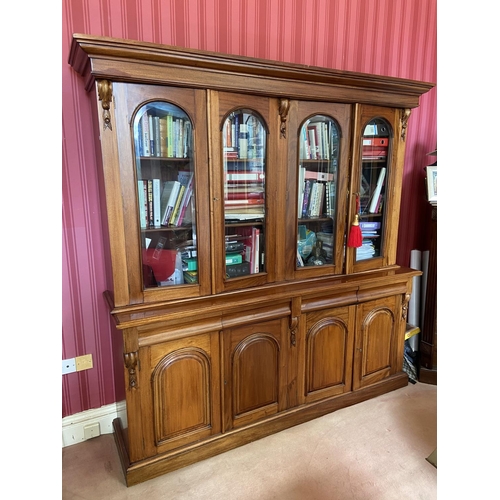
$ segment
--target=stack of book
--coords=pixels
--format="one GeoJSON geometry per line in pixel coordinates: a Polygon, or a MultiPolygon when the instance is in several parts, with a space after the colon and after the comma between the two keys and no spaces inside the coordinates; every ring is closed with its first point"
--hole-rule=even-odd
{"type": "Polygon", "coordinates": [[[318,217],[325,214],[330,217],[334,216],[336,204],[336,186],[333,173],[307,169],[301,165],[299,168],[298,189],[298,218],[303,218],[318,217]]]}
{"type": "Polygon", "coordinates": [[[165,181],[162,188],[160,179],[142,179],[138,180],[139,213],[141,229],[152,228],[158,228],[162,226],[179,226],[191,222],[192,215],[190,210],[192,197],[194,176],[192,172],[180,171],[178,175],[178,180],[165,181]]]}
{"type": "Polygon", "coordinates": [[[170,114],[159,116],[159,114],[153,111],[149,111],[144,113],[139,122],[138,145],[140,157],[157,157],[186,158],[190,156],[190,152],[192,137],[192,127],[190,121],[184,118],[176,117],[170,114]]]}
{"type": "Polygon", "coordinates": [[[364,137],[362,144],[362,155],[363,159],[383,159],[387,158],[388,153],[389,137],[364,137]]]}
{"type": "Polygon", "coordinates": [[[225,174],[225,184],[224,199],[225,219],[230,220],[240,220],[259,219],[264,217],[265,213],[265,176],[262,163],[258,162],[246,162],[243,166],[241,161],[237,162],[228,162],[225,174]]]}
{"type": "Polygon", "coordinates": [[[184,223],[190,222],[192,217],[190,208],[193,191],[194,173],[187,171],[179,171],[177,180],[165,182],[161,198],[162,216],[162,220],[161,224],[164,226],[180,226],[184,223]]]}
{"type": "Polygon", "coordinates": [[[379,238],[380,234],[379,233],[381,227],[381,223],[377,221],[361,221],[359,224],[361,230],[362,236],[362,245],[357,250],[356,256],[358,260],[362,260],[371,258],[375,256],[376,252],[376,248],[374,242],[375,239],[379,238]]]}
{"type": "Polygon", "coordinates": [[[302,127],[301,131],[300,146],[300,158],[311,160],[332,160],[336,153],[338,140],[336,127],[330,121],[326,122],[322,121],[320,122],[310,122],[302,127]]]}
{"type": "Polygon", "coordinates": [[[261,233],[260,228],[245,226],[238,228],[236,233],[231,235],[226,236],[226,255],[225,259],[226,265],[226,276],[230,278],[240,276],[259,273],[261,262],[261,233]]]}
{"type": "Polygon", "coordinates": [[[261,123],[257,117],[252,114],[241,112],[237,112],[230,115],[226,120],[223,129],[223,143],[224,159],[234,160],[235,159],[263,159],[265,155],[264,146],[265,131],[261,123]]]}

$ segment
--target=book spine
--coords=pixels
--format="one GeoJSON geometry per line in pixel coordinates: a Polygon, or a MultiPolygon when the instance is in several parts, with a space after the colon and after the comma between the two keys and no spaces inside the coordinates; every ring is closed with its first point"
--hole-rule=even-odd
{"type": "Polygon", "coordinates": [[[239,253],[234,253],[232,254],[226,254],[225,260],[226,264],[227,265],[238,264],[242,263],[242,255],[239,253]]]}
{"type": "Polygon", "coordinates": [[[247,159],[248,157],[248,129],[246,124],[243,123],[240,125],[238,142],[239,152],[239,158],[242,159],[247,159]]]}
{"type": "Polygon", "coordinates": [[[184,192],[186,188],[185,186],[181,185],[179,189],[179,191],[174,208],[172,212],[172,214],[169,220],[169,224],[174,225],[175,225],[176,218],[177,218],[180,205],[184,192]]]}
{"type": "Polygon", "coordinates": [[[144,193],[144,180],[138,180],[138,193],[139,211],[140,225],[141,229],[146,229],[147,225],[146,207],[144,193]]]}
{"type": "Polygon", "coordinates": [[[150,155],[150,146],[149,123],[149,119],[147,113],[144,113],[144,114],[141,119],[142,129],[142,143],[143,147],[142,156],[149,157],[150,155]]]}
{"type": "Polygon", "coordinates": [[[310,192],[311,194],[312,181],[310,180],[306,180],[305,183],[303,202],[302,209],[302,214],[301,212],[302,218],[308,217],[307,216],[309,202],[310,192]]]}
{"type": "Polygon", "coordinates": [[[148,219],[149,227],[154,227],[154,216],[153,195],[153,182],[150,178],[147,182],[147,188],[148,210],[148,219]]]}
{"type": "Polygon", "coordinates": [[[155,156],[160,158],[161,154],[161,142],[160,123],[160,119],[158,116],[154,116],[156,117],[153,117],[154,128],[155,138],[155,156]]]}
{"type": "Polygon", "coordinates": [[[314,182],[311,189],[309,207],[307,212],[307,216],[310,217],[315,217],[316,215],[318,199],[318,183],[314,182]]]}
{"type": "Polygon", "coordinates": [[[168,156],[168,145],[167,147],[168,139],[168,130],[167,119],[164,117],[159,118],[159,124],[160,138],[159,136],[160,146],[159,148],[160,152],[160,156],[164,157],[168,156]]]}
{"type": "Polygon", "coordinates": [[[153,213],[154,217],[153,219],[154,227],[161,227],[161,190],[160,179],[152,179],[153,187],[153,213]]]}
{"type": "Polygon", "coordinates": [[[155,137],[154,124],[154,120],[152,115],[148,115],[149,125],[150,148],[150,156],[156,156],[155,149],[155,137]]]}
{"type": "Polygon", "coordinates": [[[163,225],[168,225],[176,202],[180,187],[180,183],[178,181],[174,181],[174,187],[173,187],[167,204],[167,208],[163,222],[163,225]]]}
{"type": "Polygon", "coordinates": [[[382,168],[379,174],[376,187],[374,191],[370,205],[369,210],[370,213],[376,213],[376,209],[378,202],[379,204],[379,199],[381,191],[385,177],[386,171],[386,167],[382,168]]]}

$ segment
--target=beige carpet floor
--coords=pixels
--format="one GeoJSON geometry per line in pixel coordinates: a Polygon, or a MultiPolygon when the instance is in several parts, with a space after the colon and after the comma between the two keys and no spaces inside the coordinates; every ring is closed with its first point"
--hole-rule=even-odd
{"type": "Polygon", "coordinates": [[[118,500],[131,499],[154,500],[251,500],[404,500],[408,499],[433,500],[437,498],[437,469],[426,459],[437,448],[437,386],[417,383],[283,431],[279,433],[127,489],[112,434],[103,435],[62,450],[62,500],[118,500]]]}

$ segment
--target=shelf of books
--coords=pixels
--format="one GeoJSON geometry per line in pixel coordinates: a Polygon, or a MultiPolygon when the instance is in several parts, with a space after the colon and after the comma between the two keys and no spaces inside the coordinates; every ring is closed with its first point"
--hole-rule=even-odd
{"type": "Polygon", "coordinates": [[[296,268],[329,264],[333,264],[336,206],[338,185],[337,180],[337,174],[339,147],[339,127],[331,117],[316,115],[306,121],[301,128],[299,138],[298,192],[297,201],[297,255],[296,268]]]}
{"type": "Polygon", "coordinates": [[[266,206],[265,202],[266,146],[266,131],[260,116],[251,110],[241,109],[230,114],[224,122],[223,133],[224,193],[225,249],[226,278],[235,278],[264,271],[266,206]]]}
{"type": "Polygon", "coordinates": [[[362,245],[356,251],[356,261],[364,260],[380,256],[383,240],[385,190],[387,174],[387,161],[390,142],[389,125],[382,119],[374,119],[365,127],[362,142],[362,163],[360,187],[359,221],[362,237],[362,245]]]}
{"type": "Polygon", "coordinates": [[[146,288],[197,283],[197,256],[193,148],[192,147],[192,125],[187,115],[179,108],[172,104],[160,101],[147,104],[140,109],[134,120],[134,142],[135,146],[138,206],[141,237],[143,272],[143,284],[146,288]]]}

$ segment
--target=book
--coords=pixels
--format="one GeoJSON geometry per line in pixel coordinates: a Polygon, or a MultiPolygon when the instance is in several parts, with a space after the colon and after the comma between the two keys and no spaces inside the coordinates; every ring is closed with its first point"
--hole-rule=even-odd
{"type": "Polygon", "coordinates": [[[246,261],[239,264],[235,264],[227,265],[226,268],[226,277],[229,278],[247,275],[251,274],[250,273],[250,266],[249,262],[246,262],[246,261]]]}
{"type": "Polygon", "coordinates": [[[388,152],[388,148],[370,147],[363,146],[362,155],[363,158],[383,158],[387,157],[388,152]]]}
{"type": "Polygon", "coordinates": [[[142,153],[141,151],[142,156],[149,157],[150,155],[150,143],[149,120],[148,113],[144,113],[141,118],[142,138],[142,153]]]}
{"type": "Polygon", "coordinates": [[[153,223],[154,227],[161,227],[161,183],[159,178],[154,178],[156,179],[152,179],[153,189],[153,223]]]}
{"type": "Polygon", "coordinates": [[[159,141],[160,145],[159,148],[160,152],[160,156],[164,157],[168,157],[168,145],[167,147],[168,139],[168,132],[167,117],[159,117],[159,130],[160,134],[159,141]]]}
{"type": "Polygon", "coordinates": [[[160,119],[158,116],[154,116],[153,119],[154,134],[155,154],[156,158],[161,156],[161,140],[160,123],[160,119]]]}
{"type": "Polygon", "coordinates": [[[365,146],[369,146],[388,147],[389,142],[389,138],[387,137],[383,137],[365,138],[365,136],[362,140],[362,145],[365,146]]]}
{"type": "Polygon", "coordinates": [[[138,193],[139,215],[140,225],[141,229],[145,229],[147,226],[147,206],[145,197],[144,184],[144,180],[138,180],[138,193]]]}
{"type": "Polygon", "coordinates": [[[377,180],[377,184],[373,194],[371,202],[369,208],[369,212],[372,213],[376,213],[376,209],[378,202],[379,204],[379,199],[384,180],[385,179],[386,169],[384,166],[380,171],[379,176],[377,180]]]}
{"type": "Polygon", "coordinates": [[[161,224],[165,226],[167,225],[176,202],[178,193],[180,188],[180,183],[177,181],[166,181],[164,187],[162,195],[162,213],[163,215],[161,224]]]}
{"type": "Polygon", "coordinates": [[[178,192],[174,207],[172,211],[171,215],[168,221],[169,225],[175,225],[175,221],[177,220],[178,214],[183,196],[186,189],[186,186],[185,186],[181,184],[179,188],[179,192],[178,192]]]}
{"type": "Polygon", "coordinates": [[[333,181],[334,177],[332,173],[322,172],[307,170],[306,169],[305,175],[305,179],[309,179],[321,181],[333,181]]]}
{"type": "Polygon", "coordinates": [[[307,215],[309,204],[309,199],[313,182],[313,181],[307,179],[305,182],[304,190],[303,201],[301,212],[301,218],[303,218],[307,217],[307,215]]]}
{"type": "Polygon", "coordinates": [[[248,198],[226,199],[224,203],[226,207],[240,206],[257,205],[262,205],[266,204],[264,198],[260,197],[258,198],[248,198]]]}
{"type": "Polygon", "coordinates": [[[225,182],[231,182],[235,183],[242,182],[263,182],[266,175],[262,172],[246,172],[230,171],[226,171],[225,176],[225,182]]]}
{"type": "Polygon", "coordinates": [[[381,222],[377,221],[360,221],[359,224],[361,230],[375,230],[380,229],[381,225],[381,222]]]}
{"type": "Polygon", "coordinates": [[[173,143],[174,145],[174,137],[173,116],[171,115],[167,115],[167,134],[168,139],[167,144],[167,155],[168,157],[172,157],[174,156],[173,151],[174,153],[173,143]]]}
{"type": "Polygon", "coordinates": [[[194,173],[190,173],[189,179],[186,185],[186,187],[181,204],[178,217],[174,224],[179,227],[185,219],[186,211],[190,205],[191,198],[193,190],[194,178],[194,173]]]}
{"type": "Polygon", "coordinates": [[[150,142],[149,140],[150,146],[150,156],[156,156],[155,147],[155,134],[154,123],[154,119],[153,115],[149,114],[148,113],[149,130],[149,134],[150,142]]]}
{"type": "Polygon", "coordinates": [[[304,187],[305,175],[306,169],[300,165],[299,167],[298,178],[298,194],[297,198],[298,202],[297,211],[297,217],[300,218],[301,216],[303,199],[304,195],[304,187]]]}
{"type": "Polygon", "coordinates": [[[241,253],[227,253],[225,259],[225,260],[226,265],[237,264],[241,264],[243,260],[242,255],[241,253]]]}
{"type": "Polygon", "coordinates": [[[153,197],[153,183],[152,179],[148,179],[146,182],[147,182],[147,189],[148,211],[148,226],[150,227],[154,227],[154,218],[153,197]]]}

